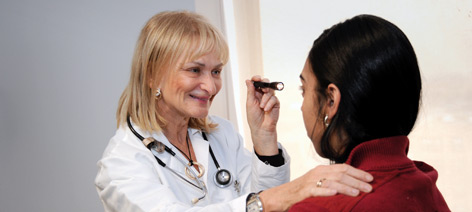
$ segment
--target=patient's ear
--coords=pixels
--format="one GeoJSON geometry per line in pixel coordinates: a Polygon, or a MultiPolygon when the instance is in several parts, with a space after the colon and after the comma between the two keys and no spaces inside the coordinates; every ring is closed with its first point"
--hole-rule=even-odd
{"type": "Polygon", "coordinates": [[[330,119],[336,115],[341,98],[340,90],[339,89],[335,84],[331,83],[332,84],[329,84],[326,90],[327,94],[327,101],[325,107],[325,112],[328,116],[330,119]]]}

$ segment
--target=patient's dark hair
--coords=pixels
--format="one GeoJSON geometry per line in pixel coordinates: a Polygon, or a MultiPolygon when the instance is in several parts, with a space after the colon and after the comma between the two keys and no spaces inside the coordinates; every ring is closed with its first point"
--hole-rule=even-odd
{"type": "Polygon", "coordinates": [[[320,105],[325,105],[328,99],[326,89],[331,82],[340,89],[341,97],[337,113],[332,119],[321,140],[321,149],[323,156],[337,163],[345,162],[352,149],[360,143],[374,139],[409,134],[416,121],[420,103],[422,82],[416,56],[412,46],[404,33],[395,25],[379,17],[368,15],[359,15],[326,29],[315,41],[308,57],[313,71],[318,81],[316,92],[318,93],[320,105]],[[335,136],[341,137],[341,132],[348,136],[342,142],[344,152],[332,148],[330,144],[330,137],[335,136]]]}

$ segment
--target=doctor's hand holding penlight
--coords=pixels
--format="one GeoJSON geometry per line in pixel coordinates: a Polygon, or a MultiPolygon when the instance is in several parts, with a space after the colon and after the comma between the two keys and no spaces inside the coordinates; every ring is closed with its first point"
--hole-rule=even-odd
{"type": "Polygon", "coordinates": [[[278,90],[274,82],[271,87],[270,80],[257,75],[246,81],[246,84],[248,89],[246,105],[247,118],[248,124],[251,130],[251,134],[254,150],[260,155],[278,155],[277,134],[276,127],[279,116],[280,107],[280,103],[275,94],[275,90],[278,90]]]}

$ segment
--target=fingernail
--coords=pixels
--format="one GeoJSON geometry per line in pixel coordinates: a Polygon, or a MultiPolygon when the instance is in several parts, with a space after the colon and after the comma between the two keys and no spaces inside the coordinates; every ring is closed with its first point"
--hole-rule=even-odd
{"type": "Polygon", "coordinates": [[[363,186],[363,191],[366,192],[370,192],[372,189],[372,187],[367,185],[363,186]]]}
{"type": "Polygon", "coordinates": [[[359,192],[360,191],[356,189],[352,189],[351,192],[352,194],[357,196],[359,192]]]}
{"type": "Polygon", "coordinates": [[[366,175],[365,179],[366,177],[366,180],[371,181],[373,180],[373,177],[370,175],[366,175]]]}

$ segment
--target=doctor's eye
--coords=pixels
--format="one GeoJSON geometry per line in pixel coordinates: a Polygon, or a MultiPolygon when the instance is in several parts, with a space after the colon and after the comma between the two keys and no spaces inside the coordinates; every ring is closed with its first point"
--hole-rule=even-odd
{"type": "Polygon", "coordinates": [[[222,70],[220,69],[215,69],[217,70],[213,70],[212,73],[214,75],[219,76],[220,75],[222,70]]]}
{"type": "Polygon", "coordinates": [[[190,72],[195,73],[199,73],[200,71],[200,69],[198,68],[188,68],[190,69],[186,69],[190,72]]]}

